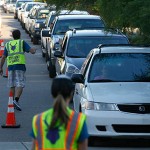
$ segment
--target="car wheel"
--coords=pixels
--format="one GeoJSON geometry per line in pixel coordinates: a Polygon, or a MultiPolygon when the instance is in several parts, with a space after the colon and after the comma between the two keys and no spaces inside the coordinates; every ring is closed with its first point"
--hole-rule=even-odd
{"type": "Polygon", "coordinates": [[[43,44],[41,40],[41,45],[42,53],[42,57],[45,57],[45,53],[43,51],[44,47],[43,49],[43,44]]]}
{"type": "Polygon", "coordinates": [[[31,36],[31,42],[33,42],[33,38],[31,36]]]}
{"type": "Polygon", "coordinates": [[[34,37],[33,38],[33,44],[38,44],[38,39],[34,37]]]}
{"type": "Polygon", "coordinates": [[[45,58],[46,64],[48,60],[48,53],[47,42],[46,44],[46,49],[45,58]]]}
{"type": "Polygon", "coordinates": [[[22,23],[22,28],[25,29],[25,25],[26,24],[22,23]]]}
{"type": "Polygon", "coordinates": [[[56,69],[54,65],[53,65],[51,61],[50,60],[49,67],[49,76],[50,78],[54,78],[56,75],[56,69]]]}
{"type": "Polygon", "coordinates": [[[45,54],[42,50],[42,57],[45,57],[45,54]]]}

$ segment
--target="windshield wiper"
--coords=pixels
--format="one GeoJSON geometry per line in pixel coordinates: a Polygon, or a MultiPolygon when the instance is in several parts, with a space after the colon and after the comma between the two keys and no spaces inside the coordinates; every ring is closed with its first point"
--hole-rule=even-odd
{"type": "Polygon", "coordinates": [[[96,80],[97,79],[93,80],[90,80],[90,82],[116,82],[114,80],[108,79],[100,79],[96,80]]]}

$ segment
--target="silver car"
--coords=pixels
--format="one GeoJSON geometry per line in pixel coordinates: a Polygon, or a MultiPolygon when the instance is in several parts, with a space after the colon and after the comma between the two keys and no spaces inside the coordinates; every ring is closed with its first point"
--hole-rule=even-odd
{"type": "Polygon", "coordinates": [[[92,50],[87,57],[82,67],[80,74],[72,74],[72,80],[76,83],[75,90],[73,100],[75,112],[83,112],[87,117],[87,123],[88,129],[90,136],[107,137],[121,137],[119,136],[134,138],[142,137],[146,138],[150,137],[150,47],[141,47],[125,45],[103,45],[98,48],[92,50]]]}

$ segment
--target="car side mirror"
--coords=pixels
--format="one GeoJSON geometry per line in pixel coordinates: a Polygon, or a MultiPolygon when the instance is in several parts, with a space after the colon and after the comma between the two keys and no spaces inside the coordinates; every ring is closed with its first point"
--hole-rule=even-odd
{"type": "Polygon", "coordinates": [[[72,74],[71,80],[75,83],[84,83],[84,76],[82,74],[78,74],[74,73],[76,74],[72,74]]]}
{"type": "Polygon", "coordinates": [[[22,8],[19,8],[20,11],[22,8]]]}
{"type": "Polygon", "coordinates": [[[51,37],[51,34],[49,30],[43,30],[42,33],[42,37],[51,37]]]}
{"type": "Polygon", "coordinates": [[[64,58],[63,55],[64,54],[60,51],[55,51],[54,54],[54,56],[60,58],[64,58]]]}

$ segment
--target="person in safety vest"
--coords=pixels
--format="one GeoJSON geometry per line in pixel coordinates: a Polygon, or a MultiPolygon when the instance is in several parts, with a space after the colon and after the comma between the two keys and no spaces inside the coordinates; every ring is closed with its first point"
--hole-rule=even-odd
{"type": "Polygon", "coordinates": [[[19,99],[23,91],[23,89],[25,86],[25,74],[26,68],[25,64],[26,64],[25,52],[34,54],[36,51],[35,49],[30,47],[25,41],[20,39],[21,35],[20,31],[18,30],[14,30],[12,33],[12,35],[14,39],[10,41],[5,44],[5,47],[3,55],[1,59],[0,66],[0,75],[3,75],[3,66],[5,62],[6,57],[7,59],[8,77],[8,86],[12,92],[14,97],[14,102],[13,100],[14,106],[17,110],[21,111],[21,108],[19,104],[19,99]]]}
{"type": "Polygon", "coordinates": [[[88,134],[86,122],[86,117],[85,115],[81,113],[77,113],[68,107],[69,103],[72,98],[74,89],[74,86],[70,78],[64,75],[60,75],[53,79],[51,89],[51,93],[54,99],[54,103],[53,108],[48,109],[48,110],[34,116],[32,122],[32,130],[31,135],[33,139],[33,141],[32,150],[87,150],[88,140],[88,134]]]}

